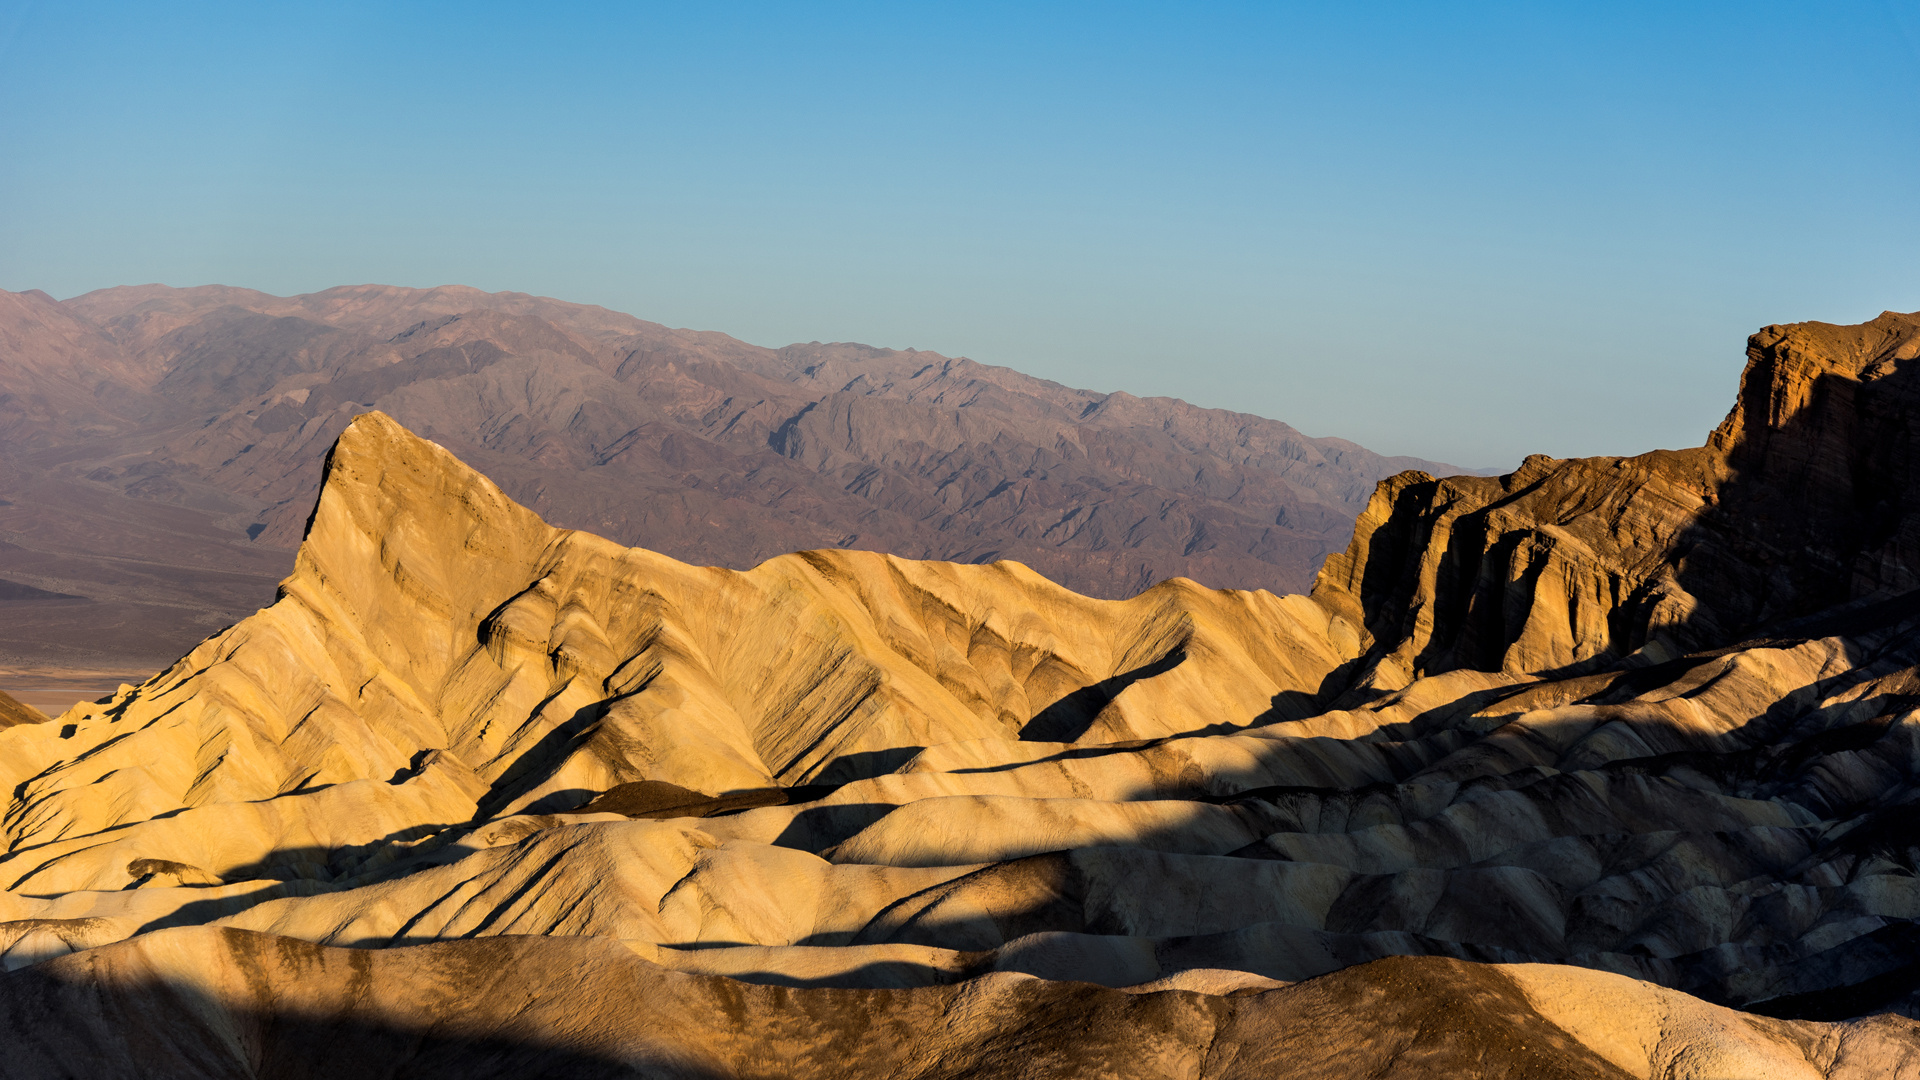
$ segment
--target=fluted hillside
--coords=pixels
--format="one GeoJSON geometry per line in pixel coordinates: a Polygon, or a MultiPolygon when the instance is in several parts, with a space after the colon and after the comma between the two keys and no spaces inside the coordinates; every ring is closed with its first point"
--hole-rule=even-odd
{"type": "Polygon", "coordinates": [[[1499,480],[1391,478],[1311,598],[1203,588],[1178,578],[1119,602],[1076,595],[1018,564],[956,565],[845,551],[788,554],[743,571],[698,567],[548,524],[449,453],[378,412],[358,416],[334,446],[296,565],[275,603],[106,702],[1,730],[0,1006],[22,1037],[0,1073],[56,1076],[78,1047],[100,1047],[111,1076],[221,1062],[224,1076],[294,1076],[315,1040],[378,1071],[611,1075],[1864,1077],[1920,1075],[1920,835],[1913,828],[1920,763],[1920,593],[1909,588],[1902,384],[1916,319],[1890,315],[1864,328],[1780,327],[1757,336],[1739,407],[1705,449],[1642,458],[1532,463],[1499,480]]]}

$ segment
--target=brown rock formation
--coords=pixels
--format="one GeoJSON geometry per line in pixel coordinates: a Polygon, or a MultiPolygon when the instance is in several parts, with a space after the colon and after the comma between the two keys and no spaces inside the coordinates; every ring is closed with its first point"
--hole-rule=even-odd
{"type": "Polygon", "coordinates": [[[1603,1080],[1631,1077],[1828,1077],[1839,1080],[1887,1080],[1914,1075],[1916,1024],[1896,1017],[1840,1025],[1776,1021],[1734,1013],[1603,973],[1478,966],[1443,960],[1385,960],[1288,987],[1247,986],[1225,995],[1178,987],[1140,987],[1128,992],[1000,974],[960,987],[794,991],[662,970],[607,940],[499,937],[377,952],[330,949],[238,931],[169,930],[81,957],[65,957],[0,981],[0,1011],[12,1036],[1,1072],[19,1078],[71,1075],[78,1062],[93,1076],[294,1078],[310,1076],[500,1078],[529,1076],[938,1080],[967,1077],[1273,1080],[1351,1077],[1603,1080]]]}
{"type": "Polygon", "coordinates": [[[378,412],[359,416],[336,444],[299,558],[275,605],[204,642],[166,672],[46,723],[0,729],[0,1009],[20,1036],[5,1069],[57,1076],[82,1046],[101,1048],[102,1076],[217,1066],[232,1076],[291,1076],[322,1038],[356,1068],[639,1075],[1421,1076],[1910,1077],[1920,1070],[1920,876],[1920,593],[1909,580],[1903,374],[1914,318],[1890,315],[1865,328],[1780,327],[1757,336],[1739,407],[1708,448],[1629,459],[1535,461],[1499,480],[1393,477],[1311,599],[1166,582],[1126,601],[1088,599],[1013,563],[956,566],[852,551],[800,552],[743,572],[699,567],[548,525],[485,478],[378,412]]]}
{"type": "Polygon", "coordinates": [[[47,717],[36,709],[15,699],[4,692],[0,692],[0,728],[26,723],[41,723],[46,721],[47,717]]]}
{"type": "Polygon", "coordinates": [[[1513,474],[1492,478],[1403,474],[1382,485],[1362,516],[1351,548],[1328,561],[1314,590],[1316,599],[1368,631],[1376,687],[1398,687],[1412,675],[1468,668],[1523,673],[1581,670],[1639,653],[1655,662],[1692,649],[1717,646],[1850,601],[1893,595],[1920,585],[1919,449],[1913,427],[1920,405],[1914,360],[1920,353],[1920,315],[1885,314],[1867,325],[1844,327],[1815,323],[1768,327],[1751,338],[1738,403],[1704,448],[1631,457],[1560,461],[1535,455],[1513,474]]]}

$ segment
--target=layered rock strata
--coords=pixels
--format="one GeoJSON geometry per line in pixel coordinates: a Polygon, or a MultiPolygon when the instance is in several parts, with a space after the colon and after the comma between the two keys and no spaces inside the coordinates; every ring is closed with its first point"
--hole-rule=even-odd
{"type": "Polygon", "coordinates": [[[1652,661],[1722,645],[1853,600],[1894,595],[1920,586],[1920,449],[1914,426],[1920,407],[1920,314],[1887,313],[1858,327],[1814,323],[1769,327],[1752,337],[1736,406],[1703,447],[1620,458],[1558,460],[1536,455],[1507,476],[1436,478],[1416,471],[1383,482],[1359,520],[1353,545],[1324,566],[1313,593],[1323,605],[1365,628],[1374,673],[1366,685],[1398,688],[1414,676],[1464,668],[1536,675],[1593,668],[1639,653],[1652,661]]]}
{"type": "Polygon", "coordinates": [[[356,1053],[464,1070],[565,1067],[614,1075],[799,1075],[848,1065],[866,1045],[873,1075],[1634,1075],[1912,1076],[1920,919],[1920,844],[1912,827],[1920,761],[1920,594],[1908,589],[1901,376],[1919,320],[1889,315],[1864,328],[1774,327],[1756,337],[1739,407],[1705,449],[1631,459],[1544,463],[1497,480],[1392,479],[1311,597],[1208,590],[1176,578],[1124,602],[1087,599],[1012,563],[962,567],[844,551],[782,556],[746,572],[696,567],[546,524],[443,450],[376,413],[358,418],[336,445],[298,560],[276,603],[107,702],[0,731],[1,830],[0,1005],[37,1036],[17,1075],[54,1075],[73,1046],[177,1044],[246,1076],[297,1075],[277,1049],[327,1031],[356,1053]],[[440,1019],[453,992],[471,1002],[457,1023],[440,1019]]]}

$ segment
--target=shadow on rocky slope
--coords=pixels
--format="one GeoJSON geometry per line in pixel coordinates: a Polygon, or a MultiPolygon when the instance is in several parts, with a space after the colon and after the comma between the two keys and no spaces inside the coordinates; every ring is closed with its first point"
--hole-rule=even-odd
{"type": "Polygon", "coordinates": [[[1352,547],[1327,561],[1314,597],[1367,628],[1370,659],[1355,688],[1364,694],[1403,685],[1409,677],[1464,668],[1557,677],[1575,676],[1635,655],[1644,663],[1730,644],[1847,602],[1887,596],[1920,586],[1920,494],[1914,424],[1920,408],[1920,316],[1888,313],[1862,326],[1771,326],[1751,338],[1737,405],[1704,447],[1621,458],[1559,460],[1531,456],[1514,474],[1491,478],[1403,474],[1384,483],[1360,521],[1352,547]]]}
{"type": "Polygon", "coordinates": [[[1912,316],[1855,327],[1787,326],[1757,335],[1739,406],[1706,448],[1623,459],[1533,460],[1507,478],[1389,479],[1310,599],[1168,581],[1126,601],[1095,601],[1012,563],[956,566],[852,551],[806,551],[742,572],[695,566],[549,525],[470,467],[381,414],[359,416],[338,443],[298,561],[274,606],[205,641],[169,670],[48,723],[1,728],[0,1006],[31,1019],[49,998],[73,1015],[37,1076],[86,1045],[127,1046],[171,1022],[225,1040],[246,1073],[277,1038],[305,1048],[310,1020],[395,1055],[416,1044],[477,1071],[558,1045],[555,1068],[623,1065],[685,1075],[874,1075],[1409,1076],[1435,1075],[1912,1076],[1920,894],[1920,590],[1910,586],[1906,421],[1912,316]],[[138,998],[158,983],[196,998],[138,998]]]}
{"type": "Polygon", "coordinates": [[[0,978],[0,1012],[12,1034],[2,1072],[10,1077],[63,1075],[302,1080],[312,1077],[672,1077],[687,1080],[752,1077],[929,1080],[964,1077],[1321,1080],[1368,1077],[1582,1080],[1666,1073],[1673,1049],[1659,1046],[1664,1024],[1685,1023],[1696,1039],[1685,1060],[1721,1076],[1823,1065],[1818,1074],[1851,1080],[1911,1067],[1899,1021],[1837,1027],[1786,1023],[1671,1002],[1610,976],[1585,975],[1591,985],[1445,960],[1387,959],[1289,987],[1205,994],[1175,988],[1132,992],[998,975],[966,988],[794,991],[663,971],[609,943],[492,939],[372,953],[327,949],[236,932],[175,931],[105,950],[90,966],[70,959],[0,978]],[[201,956],[195,977],[185,981],[160,975],[171,952],[201,956]],[[1608,1022],[1577,1015],[1598,1000],[1613,1005],[1608,1022]]]}

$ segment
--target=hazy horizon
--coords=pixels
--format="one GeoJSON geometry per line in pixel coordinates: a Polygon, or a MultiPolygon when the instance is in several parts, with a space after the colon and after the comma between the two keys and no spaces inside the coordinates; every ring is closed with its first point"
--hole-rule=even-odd
{"type": "MultiPolygon", "coordinates": [[[[63,302],[95,292],[102,292],[117,288],[132,288],[159,287],[185,290],[202,287],[250,289],[250,286],[237,286],[227,282],[209,282],[183,286],[160,282],[138,282],[115,286],[105,286],[101,288],[63,296],[52,296],[56,301],[63,302]]],[[[470,288],[461,282],[441,282],[435,285],[397,286],[387,282],[356,282],[337,285],[312,291],[317,293],[340,289],[372,287],[393,287],[429,290],[444,288],[470,288]]],[[[1123,386],[1075,386],[1075,390],[1090,390],[1101,393],[1124,393],[1143,398],[1168,398],[1185,401],[1177,395],[1137,393],[1133,389],[1123,386]]],[[[817,339],[812,339],[806,342],[792,341],[769,342],[751,341],[745,343],[766,348],[777,349],[793,345],[817,345],[827,343],[817,339]]],[[[958,354],[943,354],[931,349],[918,349],[922,351],[945,356],[951,359],[965,359],[998,367],[1012,367],[1005,364],[998,364],[990,360],[958,354]]],[[[1337,432],[1316,432],[1301,428],[1302,434],[1315,439],[1335,438],[1342,439],[1349,438],[1337,432]]],[[[670,329],[700,332],[715,332],[727,334],[725,330],[717,327],[676,327],[670,329]]],[[[1465,468],[1483,472],[1494,467],[1457,462],[1447,462],[1465,468]]],[[[647,318],[644,314],[612,308],[606,308],[621,314],[629,315],[650,322],[659,322],[647,318]]],[[[1203,407],[1227,409],[1231,411],[1244,412],[1248,410],[1231,406],[1212,406],[1187,400],[1187,404],[1195,404],[1203,407]]],[[[563,302],[574,302],[565,297],[546,296],[539,294],[525,294],[544,299],[557,300],[563,302]]],[[[832,343],[841,344],[873,345],[869,342],[839,341],[832,343]]],[[[286,298],[305,294],[270,294],[286,298]]],[[[1500,467],[1504,470],[1518,465],[1517,461],[1500,467]]],[[[521,290],[492,290],[504,293],[525,292],[521,290]]],[[[900,347],[898,351],[914,350],[919,347],[900,347]]],[[[1416,453],[1396,456],[1423,457],[1416,453]]],[[[1285,422],[1285,418],[1267,417],[1285,422]]],[[[738,340],[743,340],[736,335],[728,334],[738,340]]],[[[267,290],[253,290],[260,293],[267,290]]],[[[1034,374],[1029,371],[1022,374],[1034,374]]],[[[1427,458],[1436,461],[1440,459],[1427,458]]],[[[603,307],[607,305],[593,305],[603,307]]]]}
{"type": "Polygon", "coordinates": [[[1919,222],[1920,3],[1629,7],[1586,13],[1494,6],[1326,12],[1295,5],[951,10],[591,7],[560,15],[490,6],[342,6],[312,13],[212,4],[158,11],[115,4],[0,7],[0,136],[0,287],[69,296],[113,285],[222,283],[286,295],[353,283],[452,285],[553,296],[766,345],[839,340],[960,355],[1068,384],[1252,412],[1375,449],[1478,467],[1510,466],[1530,452],[1567,456],[1697,445],[1731,404],[1746,334],[1773,321],[1850,322],[1920,307],[1920,274],[1906,248],[1919,222]]]}

